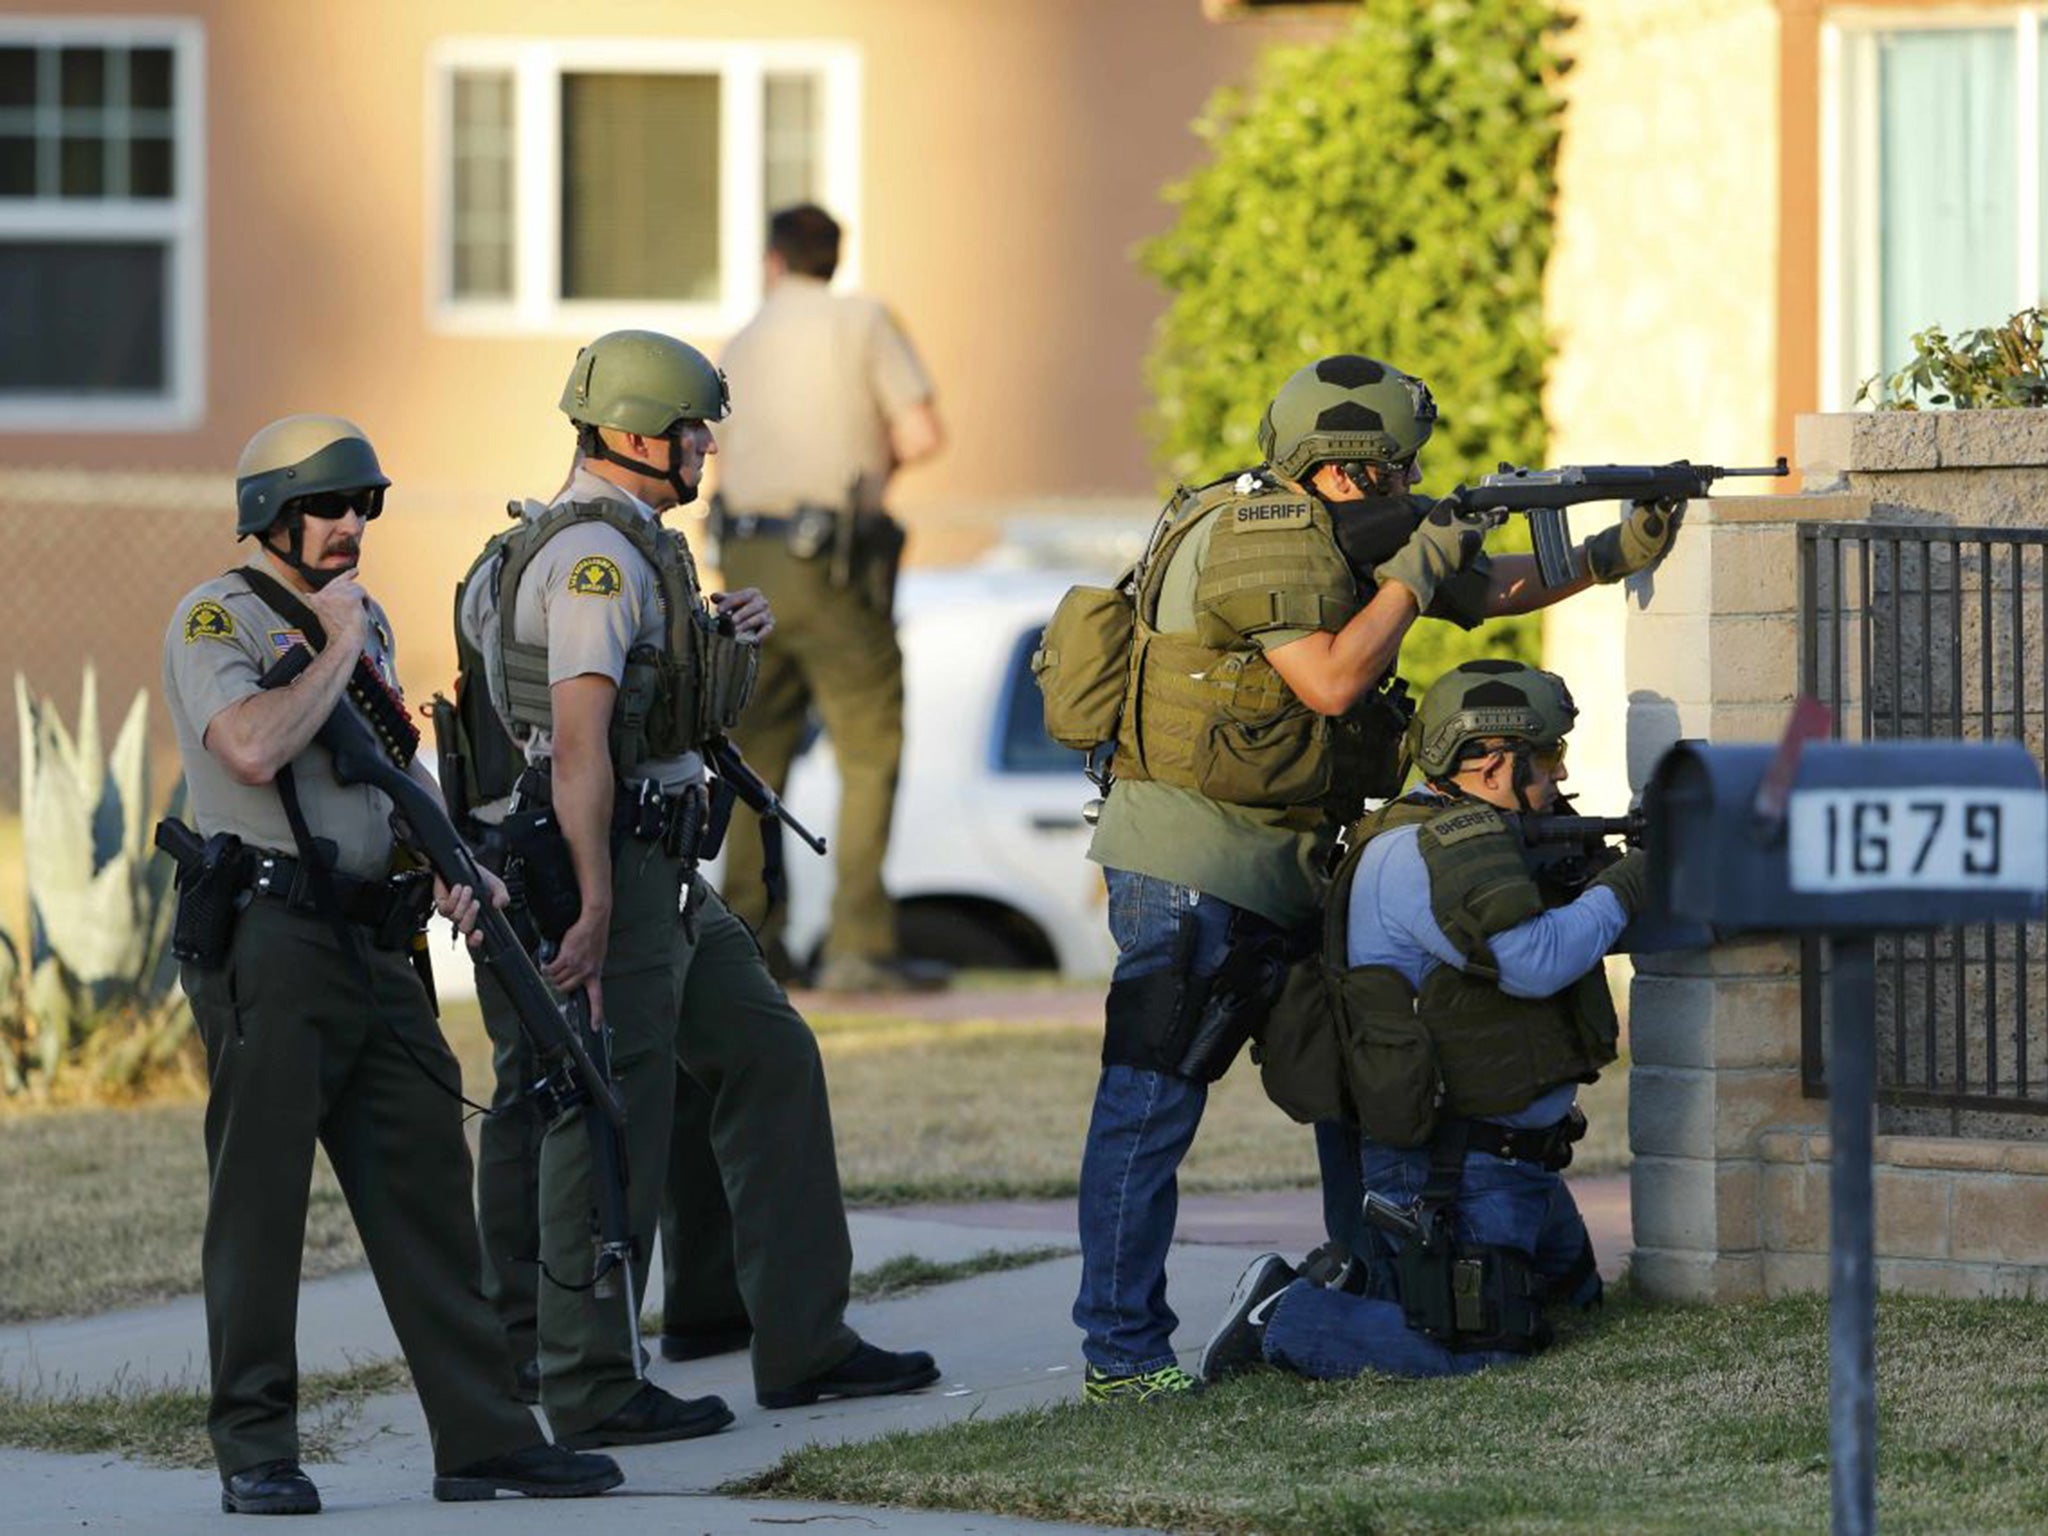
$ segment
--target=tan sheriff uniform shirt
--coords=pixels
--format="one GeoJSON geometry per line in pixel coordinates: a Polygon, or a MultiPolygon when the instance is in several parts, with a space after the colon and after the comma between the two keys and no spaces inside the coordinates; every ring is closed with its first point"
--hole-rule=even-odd
{"type": "MultiPolygon", "coordinates": [[[[659,576],[626,536],[606,524],[586,521],[555,534],[528,565],[520,580],[513,640],[548,647],[550,685],[581,675],[602,675],[617,683],[622,679],[629,650],[642,645],[660,650],[667,642],[659,576]]],[[[669,793],[705,778],[702,757],[694,751],[675,758],[614,765],[622,778],[655,780],[669,793]]],[[[651,522],[656,514],[638,498],[580,466],[553,504],[612,500],[651,522]]],[[[461,623],[474,644],[482,644],[482,604],[490,600],[489,583],[478,579],[468,588],[461,623]]],[[[536,730],[525,743],[527,761],[537,763],[552,757],[551,734],[536,730]]]]}
{"type": "MultiPolygon", "coordinates": [[[[243,577],[232,572],[197,586],[180,602],[164,639],[163,683],[189,793],[191,816],[201,837],[228,831],[252,846],[297,857],[294,840],[275,785],[241,785],[204,745],[206,729],[223,710],[259,691],[259,679],[290,647],[305,642],[302,632],[255,595],[243,577]]],[[[381,878],[389,872],[393,838],[389,823],[392,805],[384,792],[364,785],[342,786],[334,775],[331,753],[315,742],[292,761],[297,792],[312,835],[335,843],[337,869],[359,878],[381,878]]],[[[382,608],[371,600],[364,648],[394,689],[398,687],[392,632],[382,608]]]]}
{"type": "Polygon", "coordinates": [[[890,421],[933,395],[932,383],[909,341],[884,305],[866,296],[833,293],[822,280],[791,275],[777,284],[753,319],[729,342],[721,361],[730,385],[734,414],[716,428],[718,487],[725,504],[734,511],[784,516],[803,503],[842,509],[857,479],[862,510],[882,510],[884,491],[895,464],[889,436],[890,421]]]}

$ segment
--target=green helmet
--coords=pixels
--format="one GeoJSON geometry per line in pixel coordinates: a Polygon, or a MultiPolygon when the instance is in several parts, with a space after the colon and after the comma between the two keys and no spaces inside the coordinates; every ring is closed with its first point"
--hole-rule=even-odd
{"type": "Polygon", "coordinates": [[[237,538],[263,534],[276,522],[288,501],[319,492],[370,489],[379,493],[390,484],[366,435],[355,424],[338,416],[302,414],[283,418],[260,429],[244,447],[236,468],[237,538]]]}
{"type": "Polygon", "coordinates": [[[1467,661],[1444,674],[1425,694],[1407,732],[1410,756],[1428,779],[1441,779],[1455,770],[1464,748],[1475,740],[1505,738],[1544,747],[1557,747],[1571,728],[1578,712],[1565,681],[1556,674],[1502,658],[1467,661]]]}
{"type": "Polygon", "coordinates": [[[1437,415],[1435,404],[1424,382],[1374,359],[1349,354],[1328,357],[1297,371],[1287,380],[1269,406],[1259,427],[1258,442],[1268,464],[1283,476],[1299,482],[1314,466],[1327,462],[1404,463],[1412,459],[1432,434],[1437,415]]]}
{"type": "Polygon", "coordinates": [[[726,416],[730,401],[724,375],[700,351],[672,337],[651,331],[625,330],[604,334],[580,349],[562,393],[558,408],[579,426],[608,427],[650,437],[664,436],[677,421],[718,421],[726,416]]]}

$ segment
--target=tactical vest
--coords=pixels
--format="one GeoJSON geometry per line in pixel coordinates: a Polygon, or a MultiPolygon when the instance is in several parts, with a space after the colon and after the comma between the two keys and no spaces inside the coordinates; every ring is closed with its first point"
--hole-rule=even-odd
{"type": "Polygon", "coordinates": [[[1397,794],[1406,772],[1400,745],[1407,718],[1403,684],[1369,694],[1341,718],[1321,716],[1299,700],[1271,665],[1252,634],[1272,626],[1336,632],[1363,606],[1369,593],[1357,586],[1343,603],[1306,585],[1314,570],[1299,554],[1303,528],[1336,544],[1329,513],[1318,500],[1267,478],[1235,476],[1176,493],[1156,524],[1144,558],[1111,589],[1076,588],[1062,601],[1033,660],[1054,739],[1083,750],[1114,739],[1117,777],[1171,783],[1225,803],[1271,808],[1316,807],[1354,815],[1365,798],[1397,794]],[[1185,539],[1216,516],[1231,519],[1231,527],[1212,531],[1204,578],[1228,595],[1200,617],[1194,633],[1168,633],[1156,626],[1166,570],[1185,539]]]}
{"type": "Polygon", "coordinates": [[[514,639],[522,576],[549,540],[572,526],[596,520],[625,536],[655,571],[665,637],[660,648],[640,644],[629,651],[614,703],[609,735],[612,761],[622,775],[640,763],[675,758],[732,729],[750,695],[758,667],[759,647],[726,634],[706,605],[692,555],[683,537],[611,499],[571,502],[526,515],[527,503],[507,504],[518,525],[491,539],[456,591],[458,617],[469,585],[482,574],[492,590],[477,648],[492,705],[517,741],[553,727],[547,646],[514,639]]]}
{"type": "Polygon", "coordinates": [[[1502,992],[1487,938],[1538,916],[1546,907],[1509,817],[1481,802],[1408,798],[1387,805],[1352,828],[1353,846],[1330,889],[1322,953],[1295,968],[1257,1052],[1269,1097],[1298,1119],[1347,1117],[1384,1145],[1419,1146],[1431,1139],[1439,1119],[1515,1113],[1556,1083],[1590,1080],[1616,1057],[1618,1022],[1602,968],[1597,965],[1551,998],[1521,999],[1502,992]],[[1419,996],[1388,966],[1350,967],[1347,962],[1348,913],[1358,863],[1371,839],[1398,827],[1419,824],[1419,847],[1430,876],[1433,916],[1466,961],[1466,970],[1440,965],[1426,975],[1419,996]]]}

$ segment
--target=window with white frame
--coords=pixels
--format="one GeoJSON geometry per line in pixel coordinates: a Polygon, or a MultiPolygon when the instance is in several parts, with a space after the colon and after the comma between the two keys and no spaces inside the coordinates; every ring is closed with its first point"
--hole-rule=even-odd
{"type": "MultiPolygon", "coordinates": [[[[768,212],[798,201],[818,201],[849,225],[858,219],[859,60],[845,45],[483,39],[450,41],[437,49],[430,65],[436,123],[433,218],[434,319],[449,328],[582,333],[628,323],[702,336],[736,330],[759,302],[761,248],[768,212]]],[[[849,240],[844,266],[857,279],[857,242],[849,240]]]]}
{"type": "Polygon", "coordinates": [[[1953,332],[1999,322],[2048,292],[2043,183],[2048,121],[2042,94],[2044,49],[2048,49],[2048,4],[1830,11],[1824,39],[1823,208],[1823,405],[1845,409],[1864,379],[1899,368],[1910,353],[1910,336],[1934,324],[1953,332]]]}
{"type": "Polygon", "coordinates": [[[202,413],[203,272],[201,27],[195,21],[0,17],[0,430],[173,430],[196,425],[202,413]]]}

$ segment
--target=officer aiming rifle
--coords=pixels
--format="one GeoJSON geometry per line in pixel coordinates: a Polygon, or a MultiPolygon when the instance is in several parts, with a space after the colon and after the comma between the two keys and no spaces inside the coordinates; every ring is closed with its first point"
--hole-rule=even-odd
{"type": "Polygon", "coordinates": [[[1510,514],[1527,515],[1538,572],[1547,588],[1570,587],[1578,577],[1567,509],[1581,503],[1615,501],[1662,507],[1665,516],[1680,517],[1686,499],[1705,496],[1717,479],[1736,477],[1786,477],[1790,471],[1783,455],[1771,467],[1736,468],[1696,465],[1683,460],[1660,466],[1605,465],[1534,469],[1501,464],[1497,473],[1484,476],[1476,487],[1458,487],[1445,498],[1460,514],[1477,515],[1495,527],[1510,514]]]}

